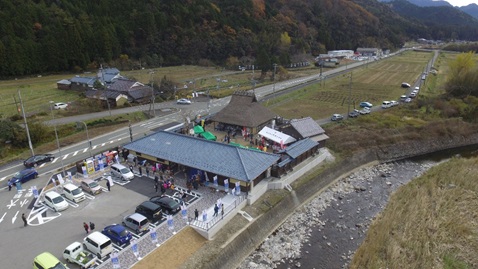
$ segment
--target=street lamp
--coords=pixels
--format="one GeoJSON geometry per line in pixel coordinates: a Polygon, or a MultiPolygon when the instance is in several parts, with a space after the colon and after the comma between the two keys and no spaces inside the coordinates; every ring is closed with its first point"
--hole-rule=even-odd
{"type": "Polygon", "coordinates": [[[85,122],[81,121],[77,122],[80,123],[81,123],[85,126],[86,132],[88,143],[88,147],[90,155],[91,158],[92,156],[92,145],[89,137],[87,125],[85,122]]]}
{"type": "MultiPolygon", "coordinates": [[[[57,144],[59,155],[59,156],[61,163],[63,174],[64,178],[66,175],[64,167],[62,155],[59,141],[57,131],[56,124],[57,123],[53,122],[54,127],[54,130],[57,144]]],[[[53,104],[55,102],[51,101],[50,102],[50,107],[52,118],[53,121],[54,121],[53,104]]]]}

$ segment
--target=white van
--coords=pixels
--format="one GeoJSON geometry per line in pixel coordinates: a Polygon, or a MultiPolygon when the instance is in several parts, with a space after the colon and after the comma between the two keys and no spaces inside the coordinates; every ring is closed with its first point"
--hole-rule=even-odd
{"type": "Polygon", "coordinates": [[[132,180],[134,179],[134,175],[131,171],[131,170],[120,164],[113,164],[111,167],[111,171],[112,175],[126,181],[132,180]]]}
{"type": "Polygon", "coordinates": [[[108,255],[113,252],[113,248],[111,240],[106,236],[100,232],[96,231],[84,238],[83,242],[84,248],[94,254],[100,259],[108,255]]]}
{"type": "Polygon", "coordinates": [[[63,185],[63,193],[66,198],[77,203],[82,201],[85,200],[85,195],[81,188],[70,183],[68,183],[63,185]]]}
{"type": "Polygon", "coordinates": [[[44,200],[45,204],[50,207],[55,211],[60,211],[65,210],[67,209],[69,205],[68,203],[61,195],[54,191],[49,191],[45,193],[44,200]]]}
{"type": "Polygon", "coordinates": [[[392,105],[393,104],[389,101],[383,101],[381,106],[383,109],[390,108],[392,105]]]}

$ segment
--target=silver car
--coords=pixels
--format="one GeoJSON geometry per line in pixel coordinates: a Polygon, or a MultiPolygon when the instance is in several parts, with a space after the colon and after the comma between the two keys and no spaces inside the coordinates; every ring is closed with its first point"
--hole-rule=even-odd
{"type": "Polygon", "coordinates": [[[124,217],[123,222],[122,221],[123,226],[127,227],[132,230],[136,232],[137,234],[148,230],[150,222],[149,221],[146,217],[138,213],[135,213],[128,216],[124,217]]]}

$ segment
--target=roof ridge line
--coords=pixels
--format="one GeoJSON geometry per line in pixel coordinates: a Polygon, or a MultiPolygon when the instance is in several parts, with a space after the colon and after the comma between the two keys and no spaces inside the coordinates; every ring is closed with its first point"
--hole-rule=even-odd
{"type": "Polygon", "coordinates": [[[250,181],[250,176],[247,170],[246,168],[245,170],[245,166],[241,152],[239,147],[236,147],[236,151],[240,160],[241,166],[243,169],[245,176],[246,174],[247,180],[249,183],[250,181]]]}

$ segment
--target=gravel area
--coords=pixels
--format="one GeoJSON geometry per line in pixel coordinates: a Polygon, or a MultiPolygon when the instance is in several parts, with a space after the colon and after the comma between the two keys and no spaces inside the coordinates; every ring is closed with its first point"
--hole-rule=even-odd
{"type": "Polygon", "coordinates": [[[368,227],[373,219],[385,206],[391,193],[399,187],[420,175],[437,163],[431,162],[421,162],[403,161],[364,168],[339,181],[300,208],[293,214],[274,232],[265,240],[261,246],[242,262],[239,268],[244,269],[256,268],[260,269],[273,268],[347,268],[348,264],[354,253],[365,237],[368,227]]]}

